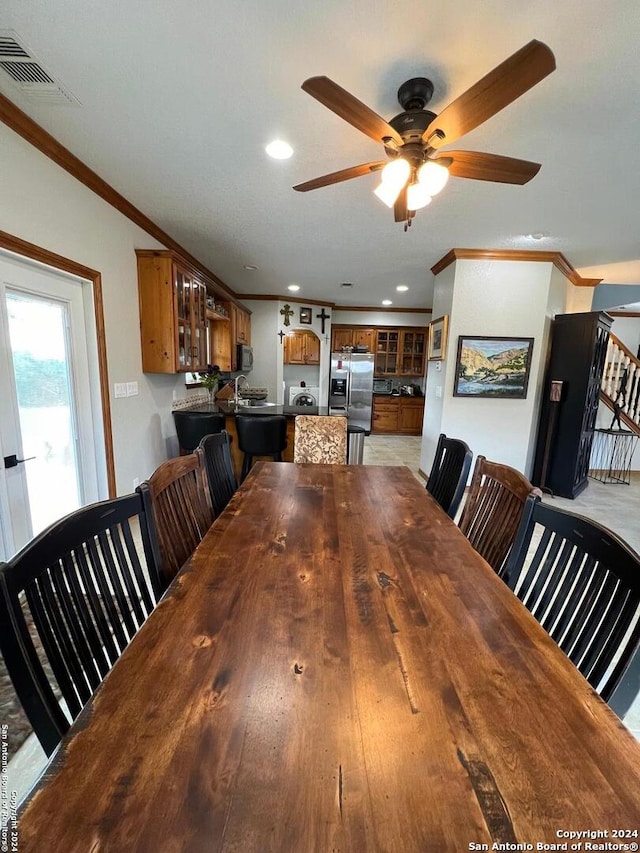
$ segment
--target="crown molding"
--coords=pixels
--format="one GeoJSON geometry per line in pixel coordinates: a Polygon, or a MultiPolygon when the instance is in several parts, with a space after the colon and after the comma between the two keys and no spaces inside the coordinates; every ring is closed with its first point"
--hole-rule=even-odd
{"type": "Polygon", "coordinates": [[[609,316],[621,318],[640,318],[640,312],[613,311],[612,310],[604,309],[609,316]]]}
{"type": "Polygon", "coordinates": [[[594,287],[600,283],[603,279],[586,279],[579,274],[562,253],[558,252],[527,250],[483,250],[475,249],[453,248],[431,268],[432,274],[437,275],[457,260],[465,259],[478,260],[497,260],[525,262],[530,261],[552,263],[574,286],[594,287]]]}
{"type": "Polygon", "coordinates": [[[328,307],[332,309],[336,307],[333,302],[317,300],[318,299],[306,299],[295,296],[285,296],[273,294],[266,295],[264,294],[243,294],[238,294],[238,298],[244,300],[269,301],[274,301],[291,302],[306,305],[316,305],[320,307],[328,307]]]}
{"type": "Polygon", "coordinates": [[[209,277],[223,295],[237,301],[238,295],[219,278],[216,274],[209,270],[154,222],[136,207],[33,120],[4,95],[0,93],[0,120],[12,130],[105,201],[169,249],[175,251],[209,277]]]}

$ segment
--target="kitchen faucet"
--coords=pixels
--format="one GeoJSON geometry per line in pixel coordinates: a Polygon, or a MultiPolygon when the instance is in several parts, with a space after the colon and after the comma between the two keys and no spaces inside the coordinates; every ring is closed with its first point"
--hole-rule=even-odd
{"type": "Polygon", "coordinates": [[[239,404],[239,383],[242,378],[244,381],[245,385],[249,382],[246,376],[241,374],[235,378],[234,382],[235,396],[235,401],[236,411],[239,404]]]}

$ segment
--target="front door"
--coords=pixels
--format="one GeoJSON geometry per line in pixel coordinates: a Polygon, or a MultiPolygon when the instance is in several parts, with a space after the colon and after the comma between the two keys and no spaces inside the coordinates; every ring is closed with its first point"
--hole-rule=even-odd
{"type": "Polygon", "coordinates": [[[0,252],[0,462],[1,558],[7,558],[49,524],[80,506],[97,498],[97,483],[87,355],[83,281],[0,252]]]}

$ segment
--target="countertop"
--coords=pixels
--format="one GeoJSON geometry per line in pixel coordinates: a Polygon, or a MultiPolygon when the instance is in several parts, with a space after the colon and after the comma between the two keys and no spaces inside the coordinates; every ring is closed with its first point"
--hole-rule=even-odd
{"type": "Polygon", "coordinates": [[[202,403],[180,410],[182,411],[204,413],[220,413],[231,416],[248,414],[252,416],[264,416],[278,414],[283,414],[287,417],[294,417],[298,415],[329,415],[329,407],[299,406],[286,406],[282,405],[270,406],[241,406],[237,411],[235,405],[222,401],[213,404],[202,403]]]}

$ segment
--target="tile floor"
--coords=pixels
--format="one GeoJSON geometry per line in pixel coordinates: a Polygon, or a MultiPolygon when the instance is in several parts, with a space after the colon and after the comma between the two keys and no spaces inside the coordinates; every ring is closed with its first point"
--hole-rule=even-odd
{"type": "MultiPolygon", "coordinates": [[[[596,520],[618,533],[636,550],[640,551],[640,475],[636,473],[630,486],[612,484],[607,485],[591,479],[586,489],[575,501],[547,496],[545,500],[596,520]]],[[[421,483],[425,482],[419,472],[421,437],[392,436],[368,436],[365,440],[363,459],[364,464],[391,465],[407,465],[421,483]]],[[[7,767],[7,791],[16,790],[19,800],[28,792],[41,773],[46,763],[46,758],[36,738],[32,735],[7,767]]],[[[625,724],[640,740],[640,695],[623,720],[625,724]]]]}

